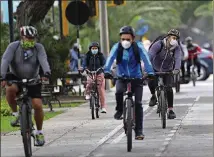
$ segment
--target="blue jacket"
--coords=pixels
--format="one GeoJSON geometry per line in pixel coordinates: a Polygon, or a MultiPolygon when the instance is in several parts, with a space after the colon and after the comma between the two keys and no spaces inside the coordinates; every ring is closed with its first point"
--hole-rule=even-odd
{"type": "MultiPolygon", "coordinates": [[[[122,62],[117,65],[117,76],[120,77],[140,78],[142,78],[142,76],[141,65],[136,61],[132,45],[129,49],[124,49],[123,52],[122,62]]],[[[154,74],[153,68],[149,59],[147,52],[144,48],[142,43],[140,42],[137,43],[139,49],[140,57],[141,60],[143,60],[145,68],[145,71],[149,74],[154,74]]],[[[106,62],[104,70],[106,71],[104,72],[110,72],[111,67],[113,63],[117,56],[117,51],[119,43],[116,43],[112,48],[110,52],[110,54],[106,62]]]]}

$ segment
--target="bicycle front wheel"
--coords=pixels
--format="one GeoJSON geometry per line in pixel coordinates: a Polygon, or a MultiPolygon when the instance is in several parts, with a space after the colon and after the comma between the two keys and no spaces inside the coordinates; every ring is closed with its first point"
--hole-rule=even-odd
{"type": "Polygon", "coordinates": [[[21,109],[21,113],[22,112],[20,117],[21,131],[23,142],[24,147],[25,157],[31,157],[32,155],[31,138],[32,126],[31,115],[29,109],[28,111],[28,107],[27,104],[23,104],[21,109]]]}
{"type": "Polygon", "coordinates": [[[164,91],[161,91],[160,94],[160,98],[159,96],[160,102],[159,100],[160,104],[161,112],[160,111],[161,115],[162,128],[166,128],[166,115],[167,107],[165,95],[164,91]]]}
{"type": "Polygon", "coordinates": [[[90,103],[91,113],[92,119],[95,119],[95,97],[92,95],[90,99],[90,103]]]}
{"type": "Polygon", "coordinates": [[[176,93],[180,92],[180,75],[178,75],[180,74],[176,75],[175,85],[176,93]]]}
{"type": "Polygon", "coordinates": [[[133,123],[132,108],[132,104],[131,100],[128,99],[127,102],[127,119],[126,123],[127,129],[127,151],[130,152],[131,152],[132,146],[132,128],[133,124],[132,121],[133,123]]]}

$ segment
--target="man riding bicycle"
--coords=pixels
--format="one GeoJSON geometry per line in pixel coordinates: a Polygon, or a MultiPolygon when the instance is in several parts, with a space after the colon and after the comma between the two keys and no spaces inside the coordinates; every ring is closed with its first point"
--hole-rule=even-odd
{"type": "MultiPolygon", "coordinates": [[[[175,29],[171,29],[167,34],[167,35],[163,40],[159,40],[153,44],[152,44],[150,49],[149,50],[149,54],[153,67],[156,72],[169,72],[174,71],[175,74],[178,74],[181,66],[181,52],[180,48],[178,44],[178,40],[180,36],[180,32],[179,31],[175,29]]],[[[163,77],[164,85],[168,86],[167,96],[168,106],[168,119],[173,119],[177,117],[173,111],[173,88],[172,90],[173,82],[173,76],[167,75],[163,77]]],[[[155,90],[158,85],[158,81],[157,76],[155,80],[150,80],[148,84],[151,92],[152,96],[149,103],[149,106],[155,106],[157,101],[156,95],[155,94],[155,90]]]]}
{"type": "Polygon", "coordinates": [[[201,53],[201,49],[197,44],[193,43],[192,39],[191,37],[187,37],[185,40],[187,46],[189,57],[188,55],[187,66],[187,74],[189,78],[190,76],[190,68],[192,63],[191,62],[191,58],[193,58],[193,61],[194,63],[197,67],[198,77],[200,77],[200,72],[201,66],[198,58],[198,54],[201,53]]]}
{"type": "MultiPolygon", "coordinates": [[[[51,71],[47,60],[47,56],[44,48],[42,44],[36,42],[35,40],[37,35],[37,29],[31,26],[22,26],[20,30],[21,41],[16,41],[9,44],[7,48],[2,57],[1,64],[1,73],[2,79],[6,80],[2,82],[2,86],[5,87],[6,85],[6,98],[9,105],[12,110],[12,114],[16,117],[14,121],[11,121],[11,126],[20,126],[19,116],[17,110],[17,104],[15,99],[21,87],[18,87],[17,84],[12,84],[11,86],[7,86],[6,79],[6,75],[9,67],[11,73],[13,74],[11,79],[14,80],[29,79],[33,79],[40,78],[39,73],[40,66],[41,66],[45,75],[46,81],[49,76],[51,71]]],[[[35,112],[34,116],[36,123],[37,129],[36,136],[36,141],[38,146],[43,146],[45,142],[43,133],[42,128],[44,115],[42,107],[41,92],[41,84],[28,87],[28,96],[32,98],[32,106],[35,112]]]]}
{"type": "MultiPolygon", "coordinates": [[[[83,64],[83,68],[91,71],[95,71],[104,66],[106,61],[104,56],[103,53],[100,52],[100,47],[98,42],[92,42],[89,46],[89,50],[86,54],[85,60],[84,60],[83,64]]],[[[105,81],[103,71],[99,71],[97,74],[98,86],[98,90],[100,98],[101,106],[101,113],[106,113],[105,93],[105,81]]],[[[90,99],[90,92],[92,81],[93,80],[89,77],[87,77],[86,94],[86,100],[90,99]]]]}
{"type": "MultiPolygon", "coordinates": [[[[140,78],[142,78],[141,61],[142,60],[143,60],[145,67],[145,69],[148,75],[154,75],[152,66],[148,57],[148,55],[141,42],[136,43],[134,40],[135,38],[135,34],[134,29],[130,26],[125,26],[120,29],[120,42],[116,43],[112,48],[109,56],[106,63],[105,68],[105,74],[106,78],[110,77],[109,75],[111,67],[115,59],[116,59],[117,63],[117,77],[140,78]]],[[[144,137],[143,130],[143,114],[142,103],[143,85],[143,81],[141,80],[135,80],[131,82],[132,84],[133,91],[135,95],[135,112],[136,114],[135,119],[136,117],[135,138],[141,141],[144,137]]],[[[117,80],[116,83],[116,114],[115,112],[114,118],[118,120],[121,119],[123,112],[123,95],[126,90],[126,82],[125,82],[121,80],[117,80]]]]}

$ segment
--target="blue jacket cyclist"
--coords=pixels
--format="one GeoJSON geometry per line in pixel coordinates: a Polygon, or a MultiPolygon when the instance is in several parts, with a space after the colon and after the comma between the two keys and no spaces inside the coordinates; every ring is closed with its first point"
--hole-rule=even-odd
{"type": "MultiPolygon", "coordinates": [[[[125,26],[120,29],[120,42],[116,43],[112,48],[110,54],[110,55],[107,60],[105,66],[105,74],[108,78],[108,74],[115,59],[116,59],[117,67],[117,71],[116,73],[117,77],[140,78],[144,77],[143,76],[141,66],[141,60],[143,60],[145,67],[146,72],[149,76],[154,75],[153,69],[150,61],[146,51],[143,46],[142,43],[138,42],[138,43],[134,41],[135,35],[134,29],[130,26],[125,26]]],[[[135,115],[136,121],[135,134],[135,138],[139,140],[143,140],[144,139],[143,128],[143,112],[142,103],[143,85],[143,81],[141,80],[135,80],[131,82],[132,86],[132,90],[135,94],[135,111],[136,117],[135,115]]],[[[121,80],[117,80],[116,83],[116,104],[117,102],[116,108],[116,112],[114,116],[115,119],[121,119],[123,112],[123,94],[126,90],[126,88],[127,82],[121,80]]]]}

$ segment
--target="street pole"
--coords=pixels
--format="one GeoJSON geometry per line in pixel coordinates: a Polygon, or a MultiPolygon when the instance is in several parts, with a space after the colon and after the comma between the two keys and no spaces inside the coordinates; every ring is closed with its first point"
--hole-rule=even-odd
{"type": "Polygon", "coordinates": [[[55,17],[55,9],[54,11],[55,8],[53,4],[52,9],[52,14],[53,28],[53,33],[57,32],[56,31],[55,17]]]}
{"type": "Polygon", "coordinates": [[[13,25],[14,27],[13,20],[13,4],[12,0],[8,0],[8,8],[9,18],[9,22],[10,36],[10,42],[13,42],[14,40],[14,34],[13,25]]]}
{"type": "MultiPolygon", "coordinates": [[[[100,40],[101,50],[104,54],[107,58],[108,57],[109,49],[109,34],[108,25],[107,8],[107,1],[102,1],[100,0],[99,3],[99,13],[100,29],[100,40]]],[[[110,88],[109,80],[106,80],[106,90],[109,90],[110,88]]]]}
{"type": "Polygon", "coordinates": [[[63,36],[63,30],[62,17],[62,0],[58,0],[59,2],[59,6],[58,4],[59,8],[59,16],[60,30],[60,36],[62,40],[63,36]]]}

